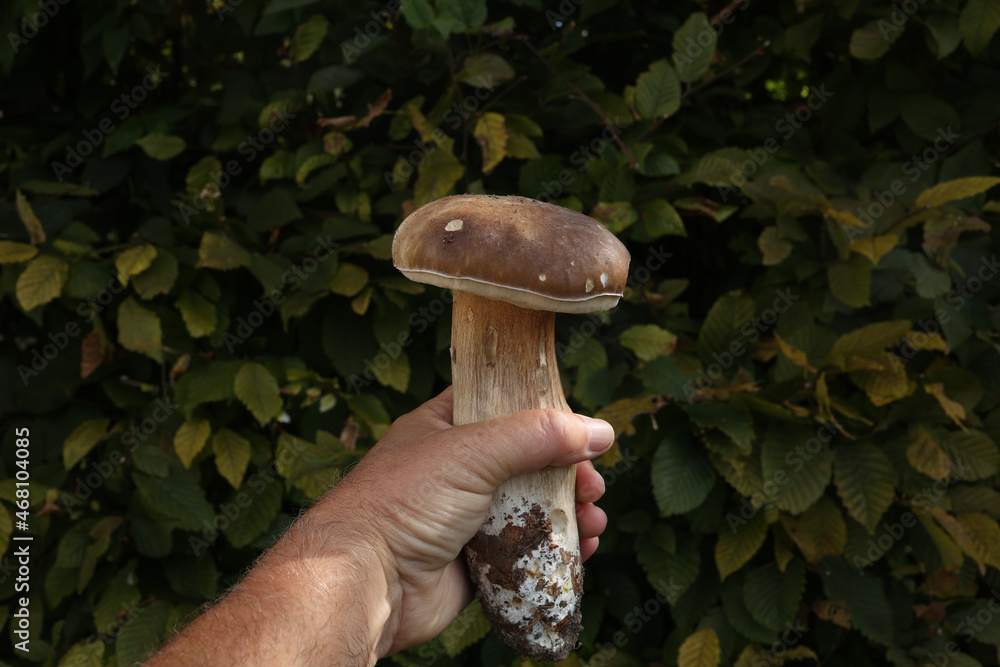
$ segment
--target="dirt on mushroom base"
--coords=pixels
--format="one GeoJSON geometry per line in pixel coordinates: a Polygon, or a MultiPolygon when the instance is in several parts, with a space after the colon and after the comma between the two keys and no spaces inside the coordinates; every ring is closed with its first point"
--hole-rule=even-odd
{"type": "Polygon", "coordinates": [[[465,551],[472,577],[481,579],[475,582],[481,598],[487,590],[497,604],[483,604],[483,608],[494,628],[510,646],[520,653],[553,662],[563,660],[576,646],[576,641],[581,629],[581,603],[583,591],[582,566],[575,550],[558,544],[556,536],[563,531],[553,529],[553,518],[560,524],[559,516],[550,518],[542,507],[523,498],[517,503],[503,494],[500,499],[501,505],[519,505],[524,509],[518,514],[503,514],[507,522],[497,535],[492,535],[482,530],[466,545],[465,551]],[[539,570],[528,571],[528,563],[539,564],[539,570]]]}

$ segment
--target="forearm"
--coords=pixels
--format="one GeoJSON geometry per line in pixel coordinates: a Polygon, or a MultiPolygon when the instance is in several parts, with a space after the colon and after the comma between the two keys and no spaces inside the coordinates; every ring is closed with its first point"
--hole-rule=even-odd
{"type": "Polygon", "coordinates": [[[147,664],[153,667],[187,666],[192,664],[215,665],[309,666],[320,665],[355,666],[372,665],[386,648],[382,637],[398,593],[386,576],[380,552],[370,544],[361,543],[341,531],[317,530],[317,518],[308,515],[294,525],[286,535],[228,595],[191,624],[147,664]],[[316,544],[316,535],[325,535],[324,544],[316,544]],[[330,541],[331,533],[340,537],[330,541]]]}

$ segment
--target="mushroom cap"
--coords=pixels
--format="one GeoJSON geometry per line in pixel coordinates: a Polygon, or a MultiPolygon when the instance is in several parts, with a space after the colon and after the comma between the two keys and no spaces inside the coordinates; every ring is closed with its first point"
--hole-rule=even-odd
{"type": "Polygon", "coordinates": [[[599,222],[583,214],[558,206],[519,196],[454,195],[431,202],[417,209],[402,222],[393,239],[392,252],[394,265],[411,280],[470,293],[531,309],[571,313],[581,313],[608,310],[616,305],[625,287],[630,256],[623,244],[599,222]]]}

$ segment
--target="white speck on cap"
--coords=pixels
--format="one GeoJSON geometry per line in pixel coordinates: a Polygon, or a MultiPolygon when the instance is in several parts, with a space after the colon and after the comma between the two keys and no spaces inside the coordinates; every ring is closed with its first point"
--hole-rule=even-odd
{"type": "Polygon", "coordinates": [[[586,280],[585,289],[585,293],[589,293],[593,290],[594,286],[594,282],[589,278],[586,280]]]}
{"type": "Polygon", "coordinates": [[[546,279],[546,275],[544,274],[539,274],[539,280],[544,282],[546,279]]]}
{"type": "Polygon", "coordinates": [[[450,232],[454,231],[458,231],[462,229],[464,222],[462,219],[454,219],[447,223],[445,230],[450,232]]]}
{"type": "Polygon", "coordinates": [[[606,287],[608,282],[608,277],[606,273],[602,273],[600,277],[602,285],[602,287],[606,287]]]}

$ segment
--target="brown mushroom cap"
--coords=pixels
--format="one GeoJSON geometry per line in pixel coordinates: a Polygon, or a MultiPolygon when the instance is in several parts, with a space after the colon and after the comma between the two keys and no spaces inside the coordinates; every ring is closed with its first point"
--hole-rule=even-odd
{"type": "Polygon", "coordinates": [[[466,292],[532,309],[571,313],[580,313],[607,310],[615,306],[625,287],[630,256],[623,244],[599,222],[583,214],[558,206],[519,196],[455,195],[430,202],[409,215],[396,231],[392,247],[393,264],[410,280],[466,292]]]}

